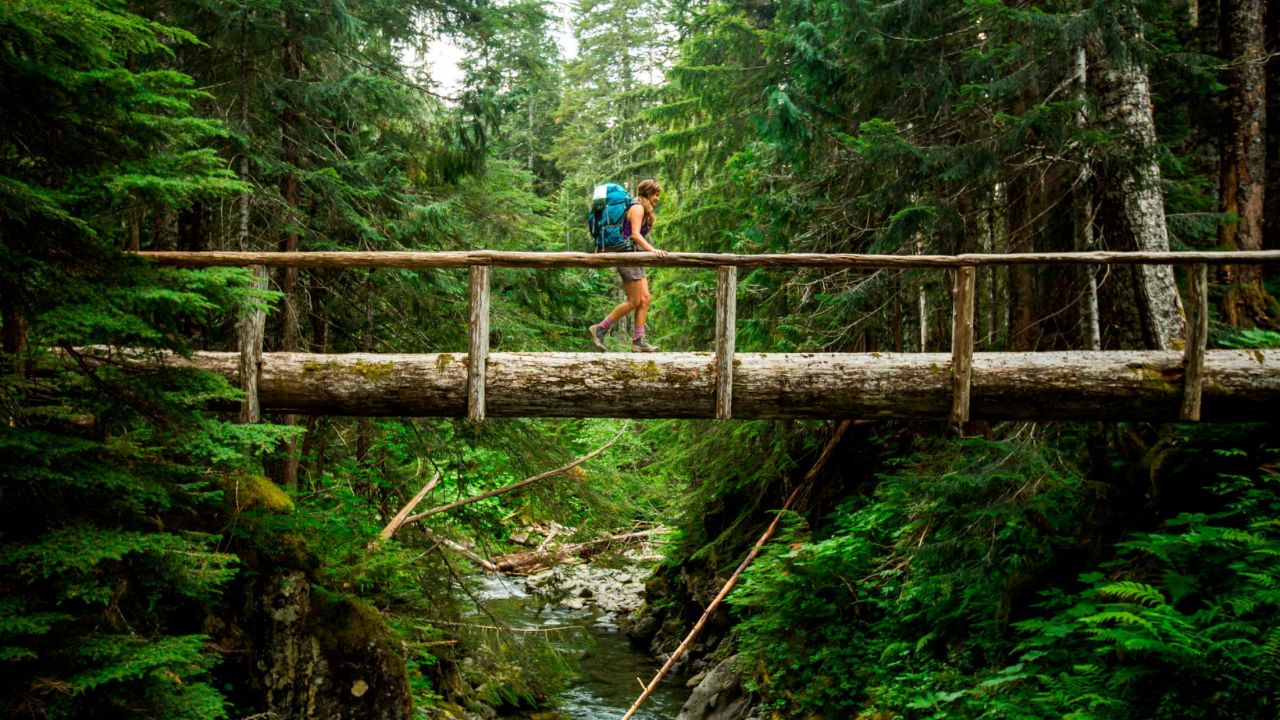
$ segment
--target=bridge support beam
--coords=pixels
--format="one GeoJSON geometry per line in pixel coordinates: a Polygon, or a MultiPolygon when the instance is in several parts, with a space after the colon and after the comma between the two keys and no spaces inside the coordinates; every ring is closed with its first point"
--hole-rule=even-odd
{"type": "MultiPolygon", "coordinates": [[[[240,423],[250,424],[259,422],[261,418],[257,387],[265,335],[265,308],[260,306],[243,308],[237,331],[237,337],[240,353],[240,360],[238,370],[238,380],[243,396],[238,418],[240,423]]],[[[268,272],[265,266],[252,266],[253,288],[259,291],[265,291],[268,286],[268,272]]]]}
{"type": "MultiPolygon", "coordinates": [[[[489,353],[486,368],[486,414],[490,417],[577,417],[716,418],[716,356],[711,353],[489,353]]],[[[970,415],[973,419],[1112,420],[1177,421],[1183,397],[1184,359],[1182,352],[1058,351],[1034,353],[974,353],[972,365],[970,415]]],[[[733,378],[733,418],[865,418],[950,419],[954,398],[950,354],[814,353],[777,354],[737,353],[733,378]]],[[[267,353],[262,356],[258,393],[263,410],[358,416],[467,416],[468,354],[460,353],[402,355],[267,353]]],[[[1280,400],[1280,350],[1210,350],[1203,355],[1200,416],[1206,420],[1272,420],[1280,400]]],[[[240,353],[203,353],[188,360],[168,359],[217,372],[236,383],[239,376],[240,353]]]]}
{"type": "Polygon", "coordinates": [[[732,400],[734,359],[736,344],[736,290],[737,268],[730,266],[721,266],[718,270],[717,282],[716,373],[715,404],[716,402],[716,419],[727,420],[732,418],[732,400]]]}
{"type": "Polygon", "coordinates": [[[1203,387],[1204,360],[1207,346],[1208,326],[1208,273],[1206,264],[1191,265],[1188,271],[1187,325],[1187,333],[1184,351],[1184,390],[1179,419],[1186,421],[1200,421],[1203,387]]]}
{"type": "Polygon", "coordinates": [[[490,290],[490,266],[480,265],[469,268],[469,322],[466,389],[467,407],[467,417],[473,421],[482,421],[486,414],[486,367],[488,354],[490,290]]]}
{"type": "Polygon", "coordinates": [[[964,424],[969,421],[970,410],[974,345],[974,321],[976,278],[976,268],[972,266],[957,267],[953,295],[952,370],[953,399],[949,422],[961,431],[964,424]]]}

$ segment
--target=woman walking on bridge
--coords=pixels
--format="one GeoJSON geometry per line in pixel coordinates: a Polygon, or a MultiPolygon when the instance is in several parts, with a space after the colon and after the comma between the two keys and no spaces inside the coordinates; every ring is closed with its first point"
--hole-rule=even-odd
{"type": "MultiPolygon", "coordinates": [[[[651,296],[649,290],[646,273],[643,267],[619,266],[618,271],[621,277],[626,300],[613,309],[602,322],[588,328],[591,338],[596,347],[603,351],[607,350],[603,340],[618,319],[631,312],[635,313],[631,352],[654,352],[658,349],[647,341],[645,334],[645,324],[651,296]]],[[[636,203],[627,209],[622,231],[623,236],[631,240],[631,251],[653,252],[659,256],[665,256],[668,252],[655,248],[647,238],[656,220],[654,209],[660,197],[661,189],[657,181],[651,178],[640,181],[637,187],[636,203]]]]}

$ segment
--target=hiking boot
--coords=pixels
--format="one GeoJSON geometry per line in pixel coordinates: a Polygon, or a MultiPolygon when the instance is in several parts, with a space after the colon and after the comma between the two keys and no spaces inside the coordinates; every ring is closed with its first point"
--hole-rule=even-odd
{"type": "Polygon", "coordinates": [[[589,326],[589,333],[594,344],[600,351],[607,351],[607,347],[603,342],[609,331],[605,329],[599,324],[589,326]]]}
{"type": "Polygon", "coordinates": [[[657,347],[649,343],[645,337],[641,335],[641,337],[634,339],[631,348],[631,352],[640,352],[645,353],[658,351],[657,347]]]}

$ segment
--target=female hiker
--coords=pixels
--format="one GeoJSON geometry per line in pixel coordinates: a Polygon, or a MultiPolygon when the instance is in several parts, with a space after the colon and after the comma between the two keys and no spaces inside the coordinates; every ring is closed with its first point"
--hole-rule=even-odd
{"type": "MultiPolygon", "coordinates": [[[[650,301],[650,295],[646,273],[643,267],[617,267],[621,277],[626,300],[613,309],[603,321],[588,328],[592,341],[602,351],[607,350],[603,340],[616,321],[634,310],[635,316],[631,352],[653,352],[658,349],[648,342],[645,336],[645,323],[650,301]]],[[[655,179],[644,179],[637,185],[636,204],[628,208],[622,230],[623,236],[631,239],[634,251],[652,252],[660,256],[666,256],[667,252],[656,248],[648,240],[649,233],[656,220],[654,208],[660,196],[661,189],[655,179]]]]}

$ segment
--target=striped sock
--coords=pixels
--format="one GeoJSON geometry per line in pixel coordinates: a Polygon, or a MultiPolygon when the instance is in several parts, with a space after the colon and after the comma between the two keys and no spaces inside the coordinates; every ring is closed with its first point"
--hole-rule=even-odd
{"type": "Polygon", "coordinates": [[[601,329],[605,332],[608,332],[612,325],[614,321],[606,317],[600,324],[601,329]]]}
{"type": "Polygon", "coordinates": [[[633,338],[633,342],[638,340],[645,336],[645,329],[643,325],[637,325],[635,329],[633,338]]]}

